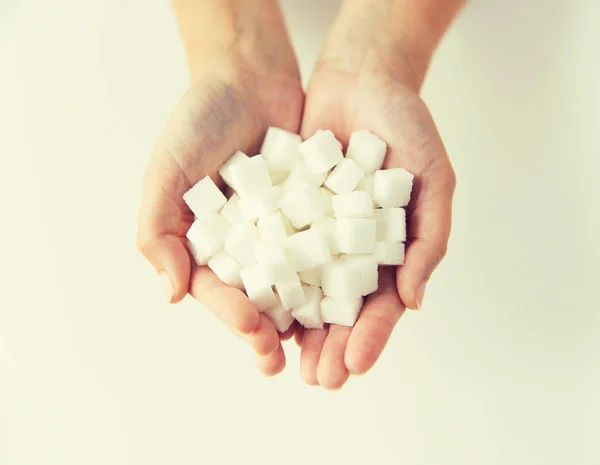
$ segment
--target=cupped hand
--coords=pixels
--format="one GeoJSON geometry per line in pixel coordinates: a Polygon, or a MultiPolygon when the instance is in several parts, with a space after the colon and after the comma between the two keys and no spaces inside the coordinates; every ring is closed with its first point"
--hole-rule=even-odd
{"type": "Polygon", "coordinates": [[[138,247],[167,284],[170,303],[179,302],[188,292],[253,347],[257,354],[257,363],[260,370],[268,376],[279,372],[285,367],[285,357],[277,331],[267,317],[259,313],[242,291],[226,285],[207,267],[196,267],[188,252],[186,234],[195,217],[182,199],[183,194],[207,174],[219,184],[218,168],[238,149],[250,154],[257,153],[267,128],[275,126],[298,133],[304,97],[298,74],[261,74],[242,65],[233,65],[202,73],[176,107],[165,128],[152,154],[144,176],[143,196],[139,214],[138,247]]]}
{"type": "Polygon", "coordinates": [[[301,343],[301,374],[306,383],[332,389],[340,388],[351,374],[362,374],[369,370],[379,357],[405,308],[418,309],[422,303],[426,284],[432,273],[445,255],[451,226],[452,199],[455,187],[455,176],[442,142],[428,109],[417,93],[388,74],[354,73],[321,67],[311,77],[301,131],[303,138],[309,137],[318,129],[331,129],[346,148],[352,131],[367,129],[382,138],[388,145],[384,168],[403,167],[415,175],[411,201],[407,208],[408,238],[405,264],[400,267],[380,267],[380,285],[377,292],[368,297],[356,325],[352,328],[334,325],[322,330],[307,330],[297,336],[301,343]]]}

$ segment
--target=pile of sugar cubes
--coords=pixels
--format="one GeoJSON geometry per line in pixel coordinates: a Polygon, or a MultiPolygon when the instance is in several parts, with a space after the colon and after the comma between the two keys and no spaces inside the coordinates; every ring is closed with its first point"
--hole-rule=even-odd
{"type": "Polygon", "coordinates": [[[267,132],[259,155],[250,157],[238,151],[220,167],[219,175],[234,192],[228,199],[208,175],[183,195],[184,199],[196,218],[187,235],[190,251],[198,266],[206,265],[225,283],[243,290],[258,309],[269,317],[279,331],[284,332],[296,320],[306,328],[322,328],[324,323],[353,326],[362,308],[363,298],[378,289],[378,266],[404,264],[406,233],[406,214],[404,208],[409,202],[414,176],[403,168],[381,170],[387,149],[385,142],[365,129],[352,133],[344,158],[342,145],[330,130],[320,130],[303,142],[299,136],[272,126],[267,132]]]}

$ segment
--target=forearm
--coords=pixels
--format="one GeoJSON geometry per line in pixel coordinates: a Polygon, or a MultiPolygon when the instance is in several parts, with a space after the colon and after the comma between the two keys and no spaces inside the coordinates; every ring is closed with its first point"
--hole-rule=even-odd
{"type": "Polygon", "coordinates": [[[277,0],[171,0],[185,46],[192,77],[200,75],[207,70],[226,67],[233,62],[248,66],[258,72],[268,72],[293,75],[298,74],[296,61],[277,0]]]}
{"type": "Polygon", "coordinates": [[[327,39],[319,60],[318,67],[336,68],[342,71],[355,72],[360,71],[389,73],[394,77],[418,91],[422,84],[434,52],[445,32],[467,0],[345,0],[327,39]]]}

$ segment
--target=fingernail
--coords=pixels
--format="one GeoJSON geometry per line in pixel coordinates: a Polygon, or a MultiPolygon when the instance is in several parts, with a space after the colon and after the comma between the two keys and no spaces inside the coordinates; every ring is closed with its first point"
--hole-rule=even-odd
{"type": "Polygon", "coordinates": [[[418,287],[416,291],[416,302],[417,310],[421,308],[423,302],[426,286],[428,281],[425,278],[418,287]]]}
{"type": "Polygon", "coordinates": [[[169,275],[165,272],[164,271],[159,273],[159,278],[168,302],[170,303],[172,299],[173,295],[173,290],[171,282],[169,275]]]}

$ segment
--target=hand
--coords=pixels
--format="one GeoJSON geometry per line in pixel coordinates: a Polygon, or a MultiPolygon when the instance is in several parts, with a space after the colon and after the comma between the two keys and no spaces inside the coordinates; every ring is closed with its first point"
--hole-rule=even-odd
{"type": "Polygon", "coordinates": [[[301,132],[304,138],[309,137],[318,129],[331,129],[346,147],[351,133],[356,130],[367,129],[381,137],[388,145],[384,168],[403,167],[415,175],[411,201],[407,209],[408,231],[408,243],[405,266],[380,268],[380,286],[377,292],[368,297],[356,325],[352,328],[334,325],[322,330],[306,330],[297,336],[301,343],[301,374],[306,383],[313,385],[319,384],[330,389],[340,388],[351,374],[362,374],[371,368],[381,353],[406,306],[416,309],[421,306],[425,286],[430,276],[445,254],[450,231],[452,200],[455,184],[455,176],[441,140],[427,107],[416,92],[387,73],[364,72],[351,72],[319,65],[310,80],[301,132]]]}
{"type": "MultiPolygon", "coordinates": [[[[293,132],[298,132],[304,97],[296,64],[290,47],[285,57],[281,58],[280,49],[285,49],[285,37],[277,42],[275,51],[271,45],[255,46],[253,42],[262,40],[254,34],[251,41],[235,40],[235,44],[241,44],[242,52],[218,53],[208,58],[203,52],[199,57],[188,50],[193,84],[175,109],[154,150],[145,173],[142,204],[139,215],[138,247],[166,282],[169,290],[169,302],[179,302],[188,292],[210,310],[237,334],[250,343],[256,352],[259,369],[268,376],[279,372],[285,367],[285,357],[277,331],[267,317],[259,313],[241,290],[224,285],[208,267],[196,267],[188,254],[186,234],[195,217],[181,198],[184,193],[207,174],[219,184],[218,169],[237,149],[251,154],[257,153],[268,126],[277,126],[293,132]],[[259,54],[251,56],[250,49],[259,49],[259,54]]],[[[250,2],[248,8],[256,15],[255,5],[250,2]]],[[[265,29],[244,26],[244,30],[265,29]]],[[[197,41],[189,38],[191,45],[197,41]]],[[[272,23],[267,30],[274,30],[272,23]]],[[[205,41],[198,41],[206,48],[205,41]]],[[[182,17],[190,18],[180,11],[182,17]]],[[[290,336],[289,332],[280,339],[290,336]]],[[[254,17],[249,14],[240,17],[254,17]]]]}

